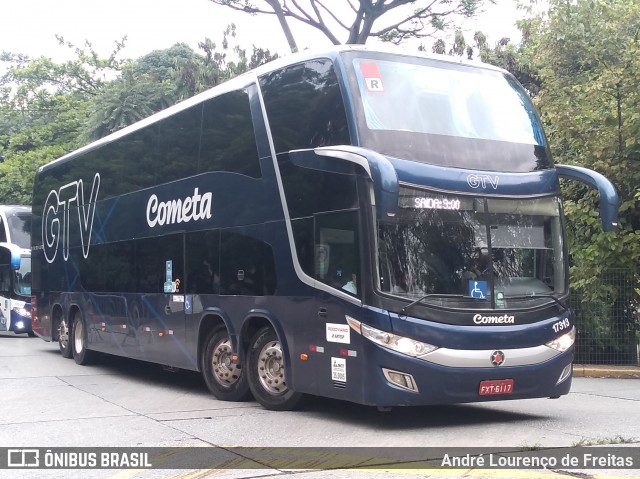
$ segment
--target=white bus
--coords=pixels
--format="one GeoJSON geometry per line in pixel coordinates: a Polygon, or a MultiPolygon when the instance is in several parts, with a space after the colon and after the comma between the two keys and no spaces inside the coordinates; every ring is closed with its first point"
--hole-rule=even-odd
{"type": "Polygon", "coordinates": [[[35,336],[32,331],[30,297],[31,293],[31,253],[30,248],[31,234],[31,208],[27,206],[1,205],[0,210],[0,331],[6,331],[18,334],[26,333],[30,336],[35,336]]]}

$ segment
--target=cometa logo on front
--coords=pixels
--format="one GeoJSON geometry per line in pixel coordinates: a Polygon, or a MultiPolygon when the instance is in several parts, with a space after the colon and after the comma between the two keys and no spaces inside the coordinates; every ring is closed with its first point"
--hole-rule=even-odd
{"type": "Polygon", "coordinates": [[[483,316],[480,314],[475,314],[472,321],[476,324],[515,324],[515,317],[510,315],[492,316],[483,316]]]}

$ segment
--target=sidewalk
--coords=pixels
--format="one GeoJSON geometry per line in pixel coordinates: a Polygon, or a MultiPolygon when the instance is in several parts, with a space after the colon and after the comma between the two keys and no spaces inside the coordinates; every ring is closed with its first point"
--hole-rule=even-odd
{"type": "Polygon", "coordinates": [[[605,378],[623,378],[640,379],[640,366],[626,366],[604,365],[587,365],[573,364],[573,377],[580,377],[605,378]]]}

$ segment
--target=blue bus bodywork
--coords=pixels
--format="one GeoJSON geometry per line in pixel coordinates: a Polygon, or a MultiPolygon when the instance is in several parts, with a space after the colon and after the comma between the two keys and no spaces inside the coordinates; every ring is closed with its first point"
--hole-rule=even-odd
{"type": "Polygon", "coordinates": [[[555,167],[537,115],[524,90],[510,74],[493,67],[344,46],[322,54],[306,53],[264,66],[100,140],[40,168],[33,190],[34,331],[44,339],[58,342],[61,353],[84,365],[98,351],[202,372],[209,389],[218,399],[236,401],[252,396],[268,409],[292,409],[306,393],[377,406],[418,405],[561,396],[570,390],[575,330],[568,306],[567,260],[559,176],[593,183],[601,191],[605,230],[616,223],[617,197],[609,181],[589,170],[555,167]]]}

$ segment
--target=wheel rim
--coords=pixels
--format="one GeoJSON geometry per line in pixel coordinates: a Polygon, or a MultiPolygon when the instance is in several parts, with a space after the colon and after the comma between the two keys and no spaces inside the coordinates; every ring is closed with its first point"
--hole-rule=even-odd
{"type": "Polygon", "coordinates": [[[282,351],[279,341],[271,341],[262,348],[258,360],[259,377],[262,387],[272,395],[281,395],[287,391],[287,387],[285,381],[285,372],[282,351]]]}
{"type": "Polygon", "coordinates": [[[211,367],[213,374],[213,376],[218,383],[224,386],[231,386],[239,380],[241,372],[241,367],[233,361],[231,344],[229,338],[225,338],[217,343],[214,348],[211,360],[211,367]]]}
{"type": "Polygon", "coordinates": [[[75,330],[74,337],[74,344],[76,353],[81,353],[83,349],[84,344],[83,331],[83,324],[81,320],[77,320],[75,326],[74,325],[75,330]]]}
{"type": "Polygon", "coordinates": [[[59,343],[61,347],[61,348],[66,349],[68,346],[69,338],[68,333],[69,333],[66,321],[62,320],[60,324],[58,329],[59,337],[59,343]]]}

